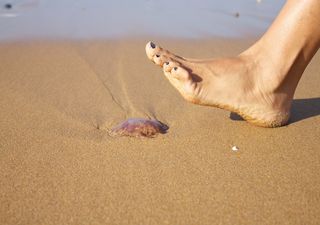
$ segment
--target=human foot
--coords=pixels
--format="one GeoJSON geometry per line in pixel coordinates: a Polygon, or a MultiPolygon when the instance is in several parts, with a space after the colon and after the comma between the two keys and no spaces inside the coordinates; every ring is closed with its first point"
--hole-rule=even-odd
{"type": "Polygon", "coordinates": [[[267,127],[276,127],[284,125],[288,122],[290,112],[290,108],[294,91],[284,91],[280,80],[276,79],[270,79],[270,71],[262,70],[265,65],[257,61],[252,53],[243,53],[237,57],[216,59],[202,60],[187,59],[176,55],[150,42],[146,45],[146,53],[149,59],[163,68],[164,73],[170,82],[181,94],[187,101],[200,105],[213,106],[231,111],[237,113],[250,123],[260,126],[267,127]]]}

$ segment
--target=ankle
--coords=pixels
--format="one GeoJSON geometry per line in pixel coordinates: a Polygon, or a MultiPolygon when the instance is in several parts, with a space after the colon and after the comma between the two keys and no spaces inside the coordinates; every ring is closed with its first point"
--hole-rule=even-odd
{"type": "Polygon", "coordinates": [[[266,99],[269,103],[269,107],[276,109],[288,111],[290,108],[296,86],[296,84],[293,84],[288,77],[292,75],[291,72],[290,66],[288,66],[289,69],[283,68],[287,65],[280,63],[276,63],[270,60],[270,56],[269,52],[258,49],[256,46],[247,50],[238,56],[245,61],[247,69],[251,73],[247,73],[252,76],[251,79],[254,87],[253,90],[253,96],[261,96],[266,99]]]}
{"type": "MultiPolygon", "coordinates": [[[[284,51],[266,47],[266,45],[259,41],[247,50],[242,53],[239,57],[245,58],[250,71],[254,71],[255,79],[258,83],[263,84],[265,90],[269,92],[275,92],[283,89],[289,81],[291,87],[293,78],[292,76],[293,69],[299,60],[299,53],[291,55],[291,57],[285,55],[284,51]],[[290,76],[290,79],[287,77],[290,76]]],[[[300,72],[296,71],[296,75],[297,79],[300,78],[299,74],[300,72]]]]}

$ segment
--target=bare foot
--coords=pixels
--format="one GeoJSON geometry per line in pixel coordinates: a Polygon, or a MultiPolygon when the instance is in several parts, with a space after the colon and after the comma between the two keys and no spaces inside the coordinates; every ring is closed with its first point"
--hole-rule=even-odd
{"type": "Polygon", "coordinates": [[[196,60],[183,58],[172,53],[151,42],[146,45],[146,53],[149,59],[163,68],[164,73],[170,82],[181,94],[187,101],[200,105],[213,106],[228,110],[237,113],[249,122],[259,126],[268,127],[276,127],[284,125],[288,122],[294,90],[287,90],[281,79],[277,79],[277,71],[272,71],[269,65],[264,64],[269,60],[262,60],[250,51],[245,52],[236,57],[228,58],[196,60]]]}

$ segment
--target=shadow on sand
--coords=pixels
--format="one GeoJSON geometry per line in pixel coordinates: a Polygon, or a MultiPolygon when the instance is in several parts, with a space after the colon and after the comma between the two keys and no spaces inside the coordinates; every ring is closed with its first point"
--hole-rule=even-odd
{"type": "MultiPolygon", "coordinates": [[[[293,100],[291,112],[291,116],[289,122],[289,124],[291,124],[299,121],[302,120],[320,115],[320,98],[312,98],[308,99],[297,99],[293,100]]],[[[230,115],[230,119],[233,120],[239,121],[243,120],[240,116],[235,113],[231,113],[230,115]]]]}

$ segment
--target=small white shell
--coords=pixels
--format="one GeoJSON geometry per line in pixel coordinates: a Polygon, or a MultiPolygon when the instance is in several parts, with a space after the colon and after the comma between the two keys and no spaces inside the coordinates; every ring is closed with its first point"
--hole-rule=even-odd
{"type": "Polygon", "coordinates": [[[234,151],[238,151],[240,149],[236,146],[233,146],[232,149],[234,151]]]}

